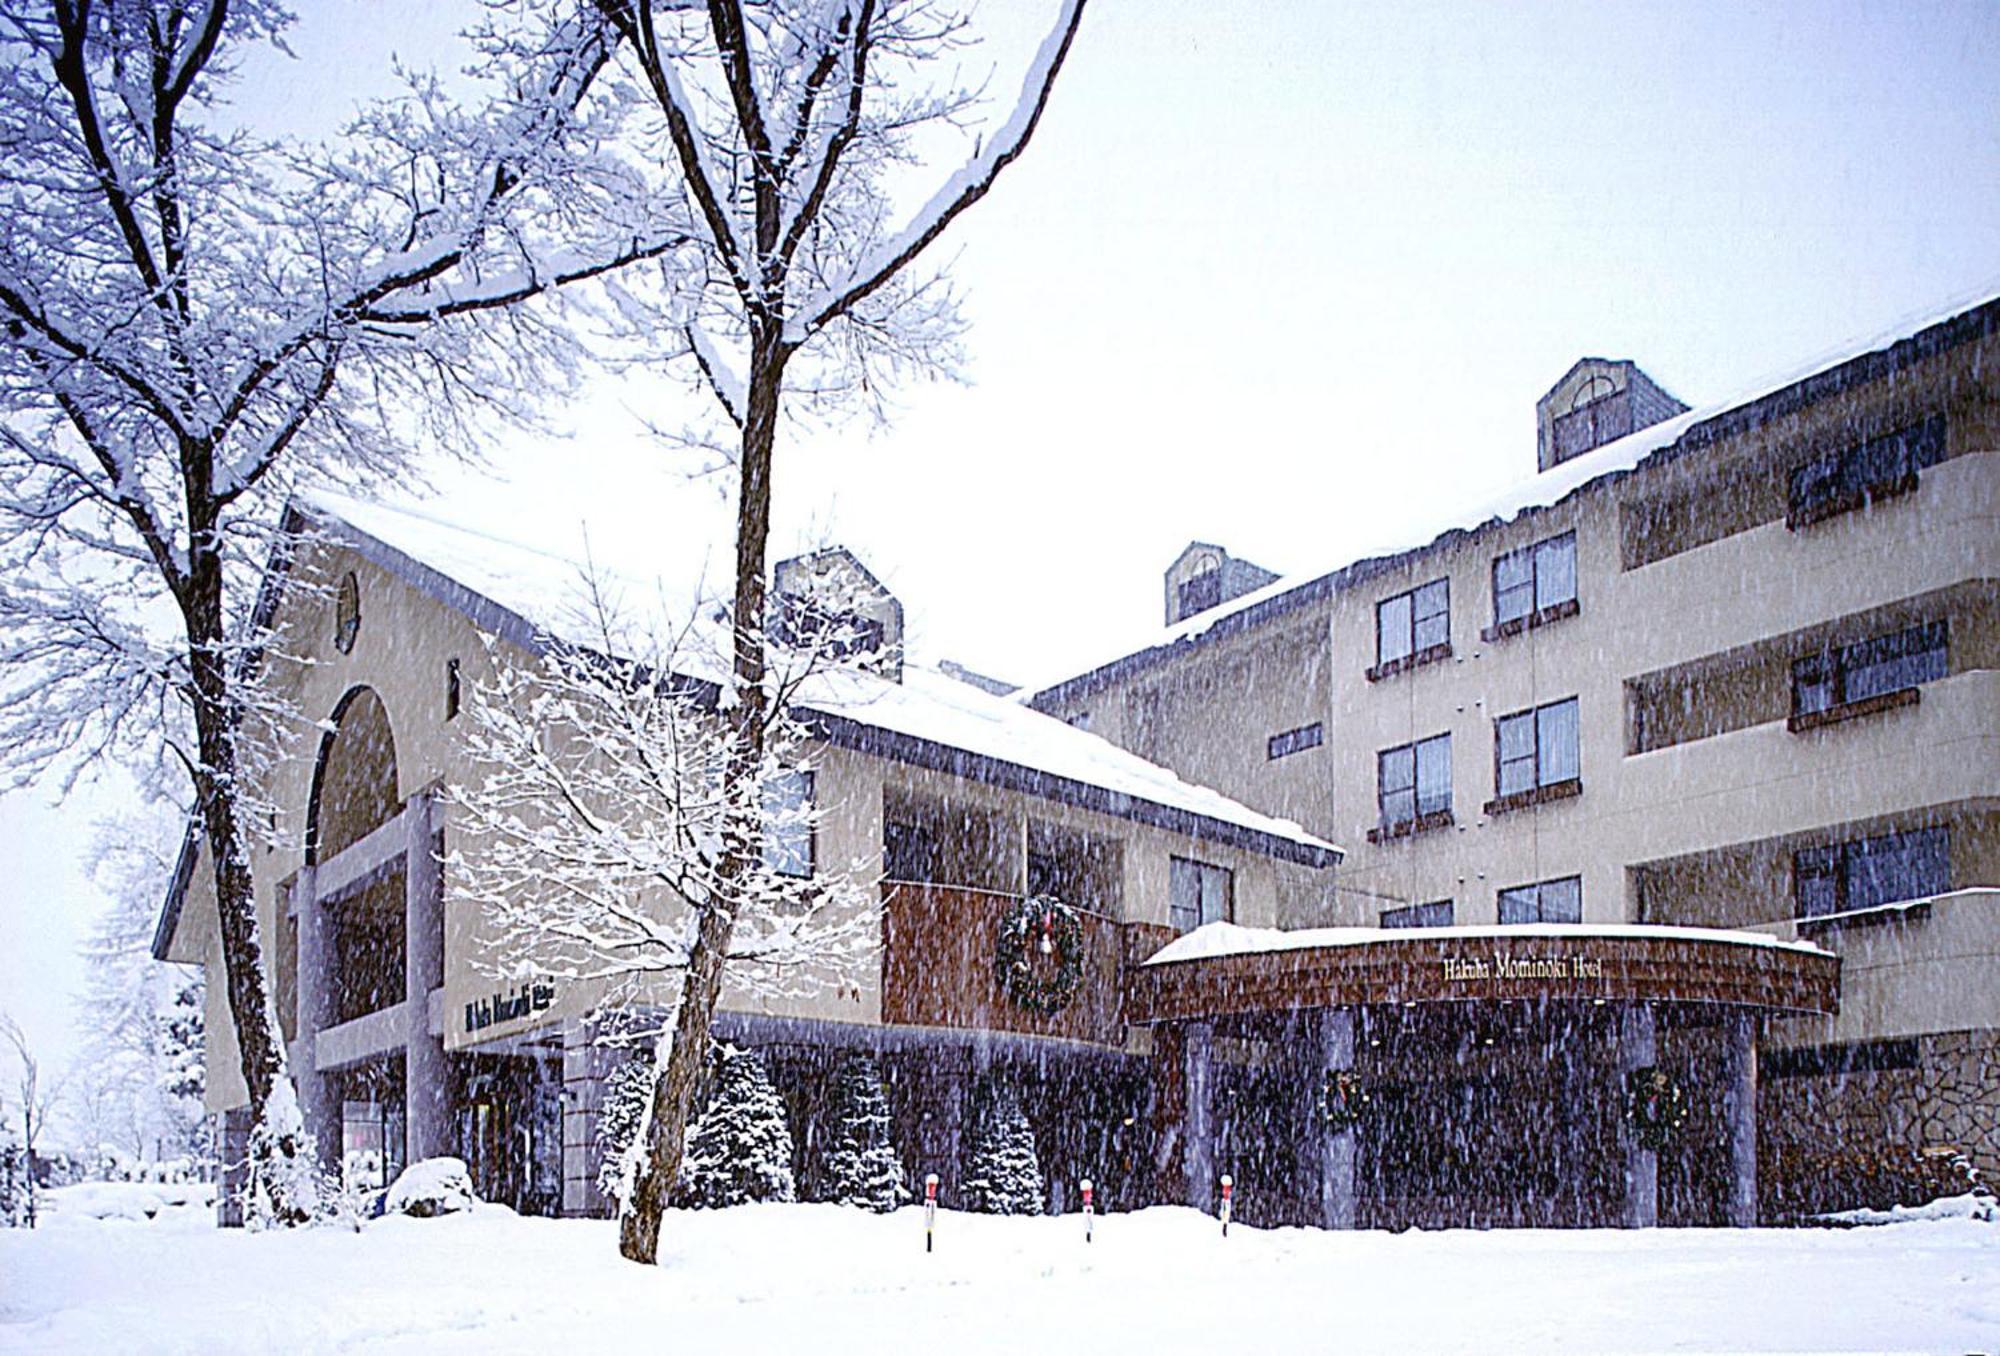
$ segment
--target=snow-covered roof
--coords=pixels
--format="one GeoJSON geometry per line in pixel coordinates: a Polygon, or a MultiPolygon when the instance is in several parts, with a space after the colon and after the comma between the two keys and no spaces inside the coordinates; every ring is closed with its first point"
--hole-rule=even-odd
{"type": "Polygon", "coordinates": [[[1143,962],[1152,966],[1238,955],[1327,948],[1353,947],[1385,942],[1450,941],[1533,938],[1569,941],[1618,938],[1705,942],[1824,955],[1833,954],[1810,942],[1785,940],[1769,933],[1656,924],[1606,923],[1552,923],[1458,926],[1427,928],[1338,927],[1294,930],[1248,927],[1221,922],[1204,925],[1177,938],[1143,962]]]}
{"type": "MultiPolygon", "coordinates": [[[[1268,816],[1052,717],[927,668],[906,664],[900,684],[865,670],[842,668],[814,675],[800,691],[798,704],[823,716],[830,741],[870,753],[1318,866],[1333,865],[1341,851],[1291,821],[1268,816]]],[[[665,636],[682,632],[690,617],[714,619],[716,604],[703,598],[699,582],[646,574],[650,545],[616,532],[580,532],[532,510],[506,516],[506,534],[451,519],[435,508],[414,508],[320,490],[300,495],[293,506],[334,537],[468,616],[481,628],[532,648],[546,636],[584,646],[603,644],[585,605],[587,579],[608,599],[624,626],[665,636]]],[[[714,678],[722,668],[701,673],[703,646],[677,648],[676,668],[694,667],[691,676],[714,678]]]]}
{"type": "Polygon", "coordinates": [[[1379,540],[1349,541],[1346,563],[1327,571],[1289,575],[1167,627],[1145,645],[1106,656],[1063,680],[1025,687],[1016,700],[1036,702],[1088,687],[1134,667],[1144,667],[1203,639],[1218,628],[1234,630],[1360,582],[1438,545],[1454,534],[1505,525],[1524,514],[1554,506],[1588,485],[1631,472],[1650,458],[1705,446],[1738,431],[1745,418],[1757,423],[1807,401],[1816,400],[2000,327],[2000,298],[1988,296],[1969,306],[1964,301],[1842,345],[1782,373],[1761,379],[1725,399],[1683,413],[1603,445],[1502,490],[1458,506],[1417,527],[1385,523],[1379,540]]]}

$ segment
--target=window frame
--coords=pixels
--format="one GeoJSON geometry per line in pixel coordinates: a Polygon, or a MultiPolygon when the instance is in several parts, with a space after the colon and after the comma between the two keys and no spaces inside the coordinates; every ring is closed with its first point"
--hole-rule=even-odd
{"type": "MultiPolygon", "coordinates": [[[[801,852],[799,844],[782,840],[773,835],[767,822],[763,836],[761,859],[764,868],[773,874],[787,879],[810,880],[817,874],[817,816],[811,814],[802,826],[804,840],[801,852]],[[803,859],[803,870],[793,869],[790,864],[803,859]]],[[[810,768],[790,768],[776,774],[765,783],[762,798],[768,814],[773,810],[772,795],[781,783],[804,786],[801,802],[810,810],[816,807],[816,773],[810,768]]]]}
{"type": "Polygon", "coordinates": [[[1489,815],[1575,796],[1582,791],[1580,697],[1572,696],[1493,718],[1493,772],[1494,798],[1484,806],[1484,812],[1489,815]],[[1566,777],[1546,777],[1544,717],[1563,708],[1572,708],[1570,761],[1574,769],[1566,777]],[[1511,723],[1527,720],[1530,733],[1529,751],[1525,757],[1505,755],[1506,732],[1511,723]],[[1506,770],[1525,761],[1531,769],[1531,777],[1526,785],[1507,790],[1506,770]]]}
{"type": "Polygon", "coordinates": [[[1452,656],[1450,612],[1450,576],[1443,575],[1378,601],[1375,608],[1376,661],[1365,673],[1367,680],[1374,681],[1452,656]],[[1402,603],[1405,616],[1399,626],[1406,649],[1392,657],[1386,656],[1384,642],[1391,629],[1385,625],[1385,612],[1402,603]],[[1419,644],[1424,624],[1440,622],[1443,635],[1427,644],[1419,644]],[[1426,595],[1442,604],[1429,611],[1419,612],[1420,600],[1426,595]]]}
{"type": "Polygon", "coordinates": [[[1951,837],[1948,825],[1926,825],[1802,848],[1793,852],[1793,918],[1800,924],[1822,923],[1852,914],[1904,911],[1913,904],[1919,905],[1951,889],[1952,868],[1951,837]],[[1855,902],[1854,867],[1869,854],[1886,857],[1888,844],[1919,852],[1926,843],[1935,844],[1936,866],[1943,874],[1935,889],[1923,889],[1913,894],[1855,902]],[[1807,909],[1808,884],[1823,884],[1831,893],[1831,907],[1807,909]]]}
{"type": "Polygon", "coordinates": [[[1786,475],[1786,527],[1793,531],[1916,490],[1921,471],[1945,459],[1948,431],[1946,417],[1940,414],[1812,457],[1792,467],[1786,475]]]}
{"type": "Polygon", "coordinates": [[[1377,824],[1368,832],[1368,842],[1379,842],[1445,827],[1454,822],[1451,750],[1451,733],[1445,732],[1377,752],[1377,824]],[[1443,782],[1441,788],[1432,786],[1432,799],[1426,802],[1422,773],[1425,749],[1441,745],[1443,752],[1443,782]],[[1385,776],[1391,757],[1408,755],[1409,779],[1406,786],[1399,785],[1392,793],[1385,776]],[[1387,798],[1392,794],[1409,796],[1410,812],[1407,816],[1390,817],[1387,798]]]}
{"type": "Polygon", "coordinates": [[[1453,926],[1455,918],[1455,900],[1448,898],[1415,904],[1382,909],[1379,915],[1379,926],[1385,930],[1410,930],[1453,926]],[[1442,909],[1442,919],[1436,915],[1442,909]]]}
{"type": "Polygon", "coordinates": [[[1950,627],[1946,617],[1907,626],[1801,656],[1793,661],[1790,672],[1791,709],[1787,726],[1795,733],[1859,716],[1917,703],[1921,686],[1950,675],[1950,627]],[[1855,696],[1851,689],[1856,676],[1895,662],[1935,658],[1935,670],[1897,686],[1855,696]],[[1803,694],[1810,688],[1825,688],[1824,703],[1808,705],[1803,694]]]}
{"type": "Polygon", "coordinates": [[[1267,761],[1273,761],[1315,748],[1322,747],[1324,743],[1324,723],[1319,720],[1269,736],[1267,740],[1267,761]]]}
{"type": "MultiPolygon", "coordinates": [[[[1494,557],[1490,573],[1493,623],[1481,632],[1482,639],[1492,641],[1575,615],[1580,609],[1576,528],[1570,528],[1494,557]],[[1568,562],[1568,595],[1544,599],[1545,560],[1551,561],[1566,550],[1568,562]],[[1502,598],[1526,589],[1527,605],[1524,610],[1503,615],[1502,598]],[[1526,574],[1521,580],[1502,586],[1502,571],[1525,563],[1526,574]]],[[[1552,566],[1546,572],[1549,579],[1557,577],[1552,566]]]]}
{"type": "Polygon", "coordinates": [[[1496,890],[1496,919],[1501,926],[1520,926],[1547,923],[1580,923],[1582,919],[1582,879],[1579,873],[1496,890]],[[1548,918],[1543,894],[1551,888],[1574,885],[1575,901],[1575,918],[1548,918]],[[1505,916],[1508,898],[1521,896],[1524,892],[1533,892],[1535,903],[1535,917],[1509,919],[1505,916]]]}
{"type": "Polygon", "coordinates": [[[1185,933],[1211,922],[1234,922],[1234,898],[1233,869],[1218,864],[1172,854],[1170,860],[1168,924],[1178,933],[1185,933]],[[1187,878],[1190,871],[1194,873],[1196,895],[1194,922],[1186,927],[1182,925],[1183,907],[1177,902],[1178,882],[1187,878]],[[1206,891],[1203,883],[1220,876],[1222,892],[1222,912],[1219,918],[1203,918],[1206,891]]]}

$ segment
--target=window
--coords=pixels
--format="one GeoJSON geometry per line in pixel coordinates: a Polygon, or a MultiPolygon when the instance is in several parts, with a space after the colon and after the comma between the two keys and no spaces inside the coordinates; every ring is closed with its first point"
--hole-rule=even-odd
{"type": "Polygon", "coordinates": [[[445,721],[455,720],[461,708],[462,694],[460,660],[456,657],[447,659],[445,682],[445,721]]]}
{"type": "Polygon", "coordinates": [[[1496,719],[1495,764],[1496,801],[1487,806],[1488,813],[1513,807],[1512,798],[1536,798],[1532,803],[1557,797],[1547,793],[1574,794],[1580,787],[1578,699],[1573,698],[1496,719]]]}
{"type": "Polygon", "coordinates": [[[1298,752],[1322,746],[1323,740],[1323,725],[1319,721],[1308,725],[1295,728],[1270,737],[1267,743],[1267,760],[1276,760],[1298,752]]]}
{"type": "Polygon", "coordinates": [[[1183,619],[1219,605],[1222,600],[1222,573],[1219,567],[1203,571],[1182,582],[1177,589],[1177,619],[1183,619]]]}
{"type": "Polygon", "coordinates": [[[1231,920],[1233,916],[1232,873],[1225,868],[1175,856],[1170,863],[1170,922],[1176,930],[1185,932],[1207,923],[1231,920]]]}
{"type": "Polygon", "coordinates": [[[763,851],[764,865],[775,874],[797,878],[809,878],[814,872],[813,774],[802,769],[778,773],[765,784],[763,799],[767,818],[763,851]]]}
{"type": "Polygon", "coordinates": [[[1377,604],[1377,664],[1368,676],[1377,678],[1449,655],[1449,580],[1441,578],[1377,604]]]}
{"type": "Polygon", "coordinates": [[[1447,899],[1426,903],[1382,910],[1380,916],[1380,926],[1385,929],[1447,927],[1453,924],[1453,900],[1447,899]]]}
{"type": "Polygon", "coordinates": [[[1941,415],[1919,424],[1813,459],[1792,470],[1789,477],[1787,525],[1794,530],[1915,488],[1919,469],[1937,464],[1944,458],[1946,423],[1941,415]]]}
{"type": "Polygon", "coordinates": [[[1379,826],[1382,836],[1450,823],[1451,795],[1450,734],[1444,734],[1378,753],[1378,793],[1379,826]]]}
{"type": "Polygon", "coordinates": [[[1088,709],[1063,718],[1065,724],[1080,730],[1087,731],[1091,730],[1092,715],[1088,709]]]}
{"type": "Polygon", "coordinates": [[[1491,639],[1574,613],[1577,597],[1575,534],[1570,531],[1496,558],[1493,565],[1494,625],[1484,638],[1491,639]]]}
{"type": "Polygon", "coordinates": [[[1794,883],[1797,917],[1804,918],[1824,917],[1931,897],[1950,889],[1949,830],[1938,826],[1801,850],[1794,855],[1794,883]]]}
{"type": "Polygon", "coordinates": [[[1581,878],[1573,876],[1501,890],[1498,895],[1499,922],[1504,925],[1534,923],[1575,923],[1581,921],[1581,878]]]}
{"type": "Polygon", "coordinates": [[[1801,658],[1792,665],[1792,704],[1795,728],[1801,727],[1798,717],[1808,717],[1862,703],[1872,703],[1945,676],[1948,666],[1948,624],[1941,619],[1801,658]]]}
{"type": "Polygon", "coordinates": [[[360,624],[360,602],[357,575],[349,570],[342,580],[337,593],[334,639],[337,648],[341,654],[351,653],[357,637],[360,624]]]}

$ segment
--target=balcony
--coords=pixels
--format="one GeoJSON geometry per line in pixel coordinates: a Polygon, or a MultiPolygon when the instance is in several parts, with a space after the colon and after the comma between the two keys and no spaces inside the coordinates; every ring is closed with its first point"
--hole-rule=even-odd
{"type": "Polygon", "coordinates": [[[884,1024],[1011,1032],[1122,1047],[1125,1037],[1122,1003],[1128,944],[1141,950],[1134,963],[1162,943],[1165,929],[1143,924],[1123,924],[1102,914],[1078,909],[1083,953],[1079,983],[1064,1007],[1049,1015],[1018,1006],[1001,987],[996,972],[995,955],[999,925],[1022,896],[969,887],[885,880],[883,884],[883,926],[882,1019],[884,1024]]]}

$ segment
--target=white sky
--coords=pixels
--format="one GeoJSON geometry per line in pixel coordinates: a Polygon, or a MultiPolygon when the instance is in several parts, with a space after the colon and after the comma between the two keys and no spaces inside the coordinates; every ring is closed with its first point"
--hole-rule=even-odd
{"type": "MultiPolygon", "coordinates": [[[[780,547],[834,538],[854,548],[906,603],[916,650],[1016,680],[1056,678],[1142,638],[1161,623],[1160,572],[1195,537],[1286,573],[1334,567],[1406,516],[1412,523],[1534,472],[1533,402],[1580,355],[1630,358],[1695,406],[1900,319],[2000,293],[2000,6],[1982,3],[1425,5],[1094,0],[1033,147],[944,242],[965,300],[972,384],[914,387],[890,431],[847,430],[782,444],[776,472],[780,547]]],[[[72,869],[90,816],[82,806],[50,814],[32,794],[0,799],[0,841],[12,866],[0,888],[0,1003],[57,1052],[69,1037],[74,940],[98,905],[72,869]]],[[[335,125],[393,49],[417,64],[446,63],[453,7],[374,0],[300,0],[295,62],[253,72],[239,107],[313,129],[335,125]]],[[[625,403],[656,403],[671,423],[681,386],[627,383],[577,416],[581,436],[550,453],[576,468],[636,437],[625,403]]],[[[1006,98],[1054,0],[987,0],[983,19],[1002,32],[994,90],[1006,98]]]]}

